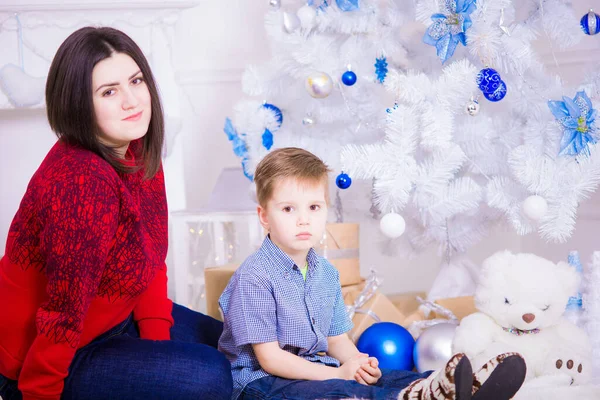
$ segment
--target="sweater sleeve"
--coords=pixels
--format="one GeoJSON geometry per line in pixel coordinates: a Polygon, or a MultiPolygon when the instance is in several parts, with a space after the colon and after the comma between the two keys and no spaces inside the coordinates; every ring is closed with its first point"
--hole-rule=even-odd
{"type": "Polygon", "coordinates": [[[40,238],[40,249],[45,258],[44,272],[47,278],[46,297],[37,311],[36,318],[37,335],[26,356],[18,380],[18,386],[25,399],[60,399],[68,369],[78,347],[88,307],[95,296],[105,267],[108,254],[113,243],[118,225],[119,199],[109,184],[101,178],[82,174],[74,177],[69,177],[50,186],[45,196],[40,216],[46,222],[40,238]]]}
{"type": "Polygon", "coordinates": [[[156,276],[143,294],[141,295],[138,303],[134,309],[134,319],[138,324],[141,338],[155,340],[170,340],[170,329],[174,322],[172,315],[172,302],[167,296],[167,282],[166,265],[163,265],[157,272],[156,276]]]}

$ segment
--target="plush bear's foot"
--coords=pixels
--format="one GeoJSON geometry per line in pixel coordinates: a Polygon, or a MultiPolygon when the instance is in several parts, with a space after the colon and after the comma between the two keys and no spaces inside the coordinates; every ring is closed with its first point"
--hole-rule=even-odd
{"type": "Polygon", "coordinates": [[[554,364],[557,373],[565,374],[571,377],[571,385],[576,384],[587,383],[588,379],[587,378],[587,369],[590,366],[584,366],[582,362],[578,362],[577,359],[567,359],[557,358],[554,364]]]}
{"type": "Polygon", "coordinates": [[[398,395],[398,400],[470,400],[471,396],[473,381],[473,374],[471,365],[469,360],[462,352],[453,356],[442,370],[434,372],[431,376],[426,379],[420,379],[415,381],[398,395]]]}
{"type": "Polygon", "coordinates": [[[489,361],[478,371],[473,375],[473,400],[508,400],[514,396],[523,384],[526,374],[526,365],[524,359],[517,353],[505,353],[497,356],[489,361]]]}

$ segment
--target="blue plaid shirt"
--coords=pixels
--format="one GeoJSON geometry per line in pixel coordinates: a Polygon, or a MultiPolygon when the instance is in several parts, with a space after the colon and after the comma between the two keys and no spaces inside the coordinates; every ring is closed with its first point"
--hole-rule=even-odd
{"type": "Polygon", "coordinates": [[[252,344],[278,341],[280,348],[307,360],[337,367],[340,365],[338,360],[327,355],[328,347],[327,338],[345,333],[354,327],[346,312],[341,290],[338,270],[311,248],[307,256],[308,270],[305,282],[300,270],[291,258],[276,246],[267,235],[260,248],[243,263],[233,275],[219,300],[224,317],[224,329],[219,341],[219,350],[225,354],[231,363],[233,380],[233,400],[237,399],[246,385],[250,382],[269,375],[260,365],[252,349],[252,344]]]}

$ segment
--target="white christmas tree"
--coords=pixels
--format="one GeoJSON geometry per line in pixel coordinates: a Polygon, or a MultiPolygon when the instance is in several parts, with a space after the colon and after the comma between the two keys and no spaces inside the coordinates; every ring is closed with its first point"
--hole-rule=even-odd
{"type": "Polygon", "coordinates": [[[585,275],[584,283],[583,304],[583,320],[584,326],[591,340],[593,352],[592,356],[593,364],[593,375],[595,383],[600,384],[600,251],[595,251],[592,257],[592,261],[585,275]]]}
{"type": "MultiPolygon", "coordinates": [[[[553,50],[567,48],[583,38],[579,19],[567,3],[556,0],[541,1],[520,19],[515,18],[516,0],[453,0],[389,1],[347,0],[295,1],[271,0],[272,9],[264,19],[274,58],[259,66],[248,66],[243,78],[244,92],[251,97],[237,104],[232,120],[227,120],[226,131],[250,178],[258,161],[272,148],[298,146],[316,153],[338,172],[344,171],[350,178],[366,180],[377,211],[384,214],[380,225],[385,236],[396,239],[392,245],[412,255],[437,244],[455,270],[471,270],[471,264],[459,256],[478,242],[496,225],[506,223],[520,236],[537,231],[545,240],[563,242],[573,233],[578,204],[595,190],[600,180],[600,158],[595,155],[597,135],[594,103],[600,101],[598,79],[591,79],[581,88],[567,88],[559,77],[548,74],[532,48],[533,40],[546,40],[553,50]]],[[[600,30],[600,17],[591,12],[581,24],[590,34],[600,30]]],[[[442,272],[436,286],[448,281],[442,272]]],[[[450,294],[445,290],[438,290],[440,296],[450,294]]]]}

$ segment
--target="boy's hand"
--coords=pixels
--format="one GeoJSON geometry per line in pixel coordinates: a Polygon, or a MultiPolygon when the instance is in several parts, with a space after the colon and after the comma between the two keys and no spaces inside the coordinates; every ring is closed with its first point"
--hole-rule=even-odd
{"type": "Polygon", "coordinates": [[[362,365],[369,362],[369,358],[367,354],[362,353],[358,353],[344,362],[338,369],[340,379],[349,380],[354,380],[356,375],[360,369],[362,365]]]}
{"type": "Polygon", "coordinates": [[[364,385],[372,385],[376,383],[382,375],[381,371],[378,366],[378,360],[374,357],[369,357],[367,362],[362,364],[358,370],[356,371],[355,378],[356,381],[364,385]]]}

